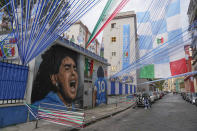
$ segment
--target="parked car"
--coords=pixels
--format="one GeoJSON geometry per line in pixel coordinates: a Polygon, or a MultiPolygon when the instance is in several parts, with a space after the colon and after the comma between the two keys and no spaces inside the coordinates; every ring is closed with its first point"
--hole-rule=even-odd
{"type": "Polygon", "coordinates": [[[197,107],[197,99],[195,99],[195,104],[197,107]]]}
{"type": "Polygon", "coordinates": [[[159,94],[161,94],[161,97],[165,97],[163,96],[165,95],[163,91],[159,94]]]}
{"type": "Polygon", "coordinates": [[[197,95],[197,93],[191,93],[191,103],[194,104],[196,103],[197,95]]]}
{"type": "Polygon", "coordinates": [[[159,99],[158,94],[157,96],[157,92],[153,92],[153,93],[155,100],[155,101],[159,99]]]}
{"type": "Polygon", "coordinates": [[[150,100],[151,104],[152,103],[154,102],[156,98],[153,94],[153,92],[149,92],[150,100]]]}
{"type": "Polygon", "coordinates": [[[189,93],[189,102],[192,103],[192,93],[189,93]]]}
{"type": "Polygon", "coordinates": [[[158,92],[160,96],[159,100],[160,98],[161,100],[163,96],[162,92],[158,92]]]}
{"type": "Polygon", "coordinates": [[[186,99],[187,94],[184,92],[183,96],[182,96],[185,101],[186,99]]]}
{"type": "Polygon", "coordinates": [[[190,93],[186,93],[185,100],[189,102],[190,102],[190,93]]]}
{"type": "Polygon", "coordinates": [[[156,92],[158,100],[159,99],[162,99],[160,97],[160,93],[158,92],[156,92]]]}
{"type": "Polygon", "coordinates": [[[186,99],[186,93],[185,92],[181,92],[181,95],[184,100],[186,99]]]}

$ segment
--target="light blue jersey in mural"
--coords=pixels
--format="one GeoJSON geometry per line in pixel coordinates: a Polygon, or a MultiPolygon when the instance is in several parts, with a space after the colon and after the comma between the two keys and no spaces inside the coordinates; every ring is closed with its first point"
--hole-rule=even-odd
{"type": "MultiPolygon", "coordinates": [[[[66,106],[60,99],[58,95],[52,91],[50,92],[46,95],[44,99],[34,102],[33,105],[38,107],[39,106],[42,104],[43,107],[43,104],[41,103],[49,103],[49,105],[44,105],[44,107],[50,108],[54,108],[62,110],[68,110],[66,106]]],[[[72,104],[72,110],[74,110],[75,106],[74,108],[74,104],[72,104]]]]}
{"type": "Polygon", "coordinates": [[[99,78],[95,81],[94,86],[97,91],[96,101],[96,105],[100,105],[102,103],[106,103],[107,101],[106,97],[107,91],[107,83],[105,79],[106,78],[99,78]]]}

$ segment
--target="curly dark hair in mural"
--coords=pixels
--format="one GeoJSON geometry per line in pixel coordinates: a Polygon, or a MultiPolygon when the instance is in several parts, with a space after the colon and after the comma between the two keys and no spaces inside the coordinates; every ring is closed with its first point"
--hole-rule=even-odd
{"type": "Polygon", "coordinates": [[[102,67],[103,66],[99,66],[98,70],[97,71],[97,77],[99,78],[104,77],[104,71],[102,67]]]}
{"type": "Polygon", "coordinates": [[[67,103],[71,103],[75,98],[77,93],[78,85],[78,75],[76,65],[77,54],[70,50],[60,45],[55,45],[51,47],[40,57],[42,57],[42,61],[41,63],[35,79],[33,85],[31,100],[32,103],[39,101],[43,99],[51,92],[52,92],[57,95],[64,104],[67,103]]]}

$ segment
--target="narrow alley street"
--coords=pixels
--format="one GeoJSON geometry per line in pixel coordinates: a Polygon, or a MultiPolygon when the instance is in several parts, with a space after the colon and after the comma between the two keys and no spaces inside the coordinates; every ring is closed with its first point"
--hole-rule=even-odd
{"type": "Polygon", "coordinates": [[[197,0],[0,0],[0,131],[197,131],[197,0]]]}
{"type": "Polygon", "coordinates": [[[153,104],[151,109],[146,110],[143,108],[130,109],[117,115],[111,117],[100,121],[89,126],[84,129],[81,130],[86,131],[196,131],[197,129],[197,107],[183,100],[181,96],[178,94],[179,95],[168,94],[162,99],[157,101],[153,104]]]}

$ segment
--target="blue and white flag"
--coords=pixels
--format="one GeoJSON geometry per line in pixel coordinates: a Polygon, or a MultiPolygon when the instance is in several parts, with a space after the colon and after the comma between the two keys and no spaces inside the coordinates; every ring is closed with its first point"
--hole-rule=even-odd
{"type": "Polygon", "coordinates": [[[139,56],[141,57],[150,53],[151,52],[153,53],[153,57],[143,63],[144,65],[148,65],[141,69],[140,74],[140,78],[165,78],[182,73],[187,72],[185,61],[185,56],[184,45],[186,44],[183,35],[183,27],[187,27],[188,23],[185,24],[181,18],[188,15],[184,12],[183,12],[181,8],[185,2],[178,0],[166,0],[164,1],[152,1],[151,6],[150,4],[150,9],[140,10],[137,14],[137,23],[139,28],[137,32],[139,36],[139,47],[138,47],[140,52],[139,56]],[[162,44],[166,44],[162,46],[169,46],[161,53],[153,52],[153,49],[159,48],[162,44]],[[179,45],[180,47],[173,50],[170,48],[179,45]]]}

